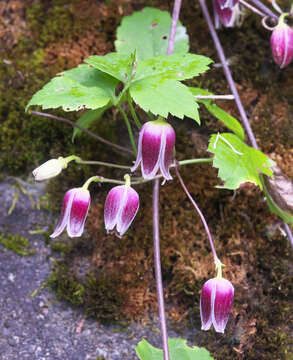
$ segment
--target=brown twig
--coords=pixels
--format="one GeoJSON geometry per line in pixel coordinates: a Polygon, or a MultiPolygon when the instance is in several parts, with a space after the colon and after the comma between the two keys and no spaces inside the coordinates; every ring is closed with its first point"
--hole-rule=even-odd
{"type": "Polygon", "coordinates": [[[88,135],[101,142],[113,148],[114,148],[120,152],[122,151],[127,153],[134,154],[135,153],[131,150],[111,142],[97,135],[77,124],[65,118],[60,117],[47,113],[36,111],[31,111],[30,113],[32,114],[41,116],[53,119],[67,124],[73,127],[76,127],[88,135]]]}

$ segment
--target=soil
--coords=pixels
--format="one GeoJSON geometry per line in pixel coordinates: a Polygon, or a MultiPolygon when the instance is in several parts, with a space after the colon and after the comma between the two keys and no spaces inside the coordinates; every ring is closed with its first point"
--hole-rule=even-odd
{"type": "MultiPolygon", "coordinates": [[[[91,54],[102,55],[113,50],[116,29],[122,17],[148,5],[171,11],[173,1],[162,1],[27,0],[2,1],[0,9],[0,148],[0,165],[3,181],[0,185],[0,201],[2,212],[0,227],[1,253],[1,318],[0,352],[3,359],[101,359],[135,359],[134,346],[144,335],[154,346],[160,344],[157,328],[157,309],[153,267],[151,211],[151,184],[138,187],[141,199],[140,211],[127,235],[121,239],[106,235],[103,226],[103,204],[109,186],[92,188],[92,202],[84,236],[70,241],[65,234],[58,240],[50,241],[48,236],[56,223],[63,194],[68,188],[78,186],[94,172],[91,167],[71,166],[57,178],[49,182],[45,189],[32,184],[31,170],[49,158],[74,153],[84,158],[129,164],[133,159],[113,151],[83,135],[71,143],[71,129],[65,125],[24,113],[25,106],[33,93],[58,72],[75,66],[91,54]],[[29,295],[44,284],[44,288],[39,290],[33,298],[29,295]]],[[[214,275],[213,262],[201,223],[183,194],[176,179],[161,188],[160,207],[162,264],[167,312],[171,337],[177,336],[186,337],[191,344],[206,347],[216,359],[258,359],[293,360],[293,253],[279,219],[269,212],[262,192],[251,184],[244,184],[236,193],[214,188],[220,184],[216,170],[206,164],[182,168],[181,172],[187,186],[205,214],[215,240],[218,253],[225,266],[224,275],[235,287],[235,299],[225,335],[200,331],[199,298],[202,284],[214,275]]],[[[293,88],[293,65],[281,71],[272,61],[268,32],[262,28],[258,16],[248,15],[240,28],[226,29],[219,32],[238,89],[261,149],[293,180],[293,104],[291,95],[293,88]]],[[[180,17],[190,36],[191,51],[214,58],[215,65],[206,75],[191,82],[218,94],[230,93],[198,4],[184,1],[180,17]]],[[[189,118],[182,121],[170,119],[177,133],[176,151],[178,159],[208,156],[206,149],[209,134],[224,128],[205,112],[201,111],[202,126],[198,127],[189,118]]],[[[110,111],[90,130],[125,147],[130,145],[122,134],[121,120],[116,111],[110,111]]],[[[124,172],[95,168],[99,175],[120,178],[124,172]]],[[[238,118],[237,108],[231,101],[217,103],[238,118]]],[[[66,112],[66,118],[76,121],[76,114],[66,112]]],[[[61,110],[49,112],[65,117],[61,110]]]]}

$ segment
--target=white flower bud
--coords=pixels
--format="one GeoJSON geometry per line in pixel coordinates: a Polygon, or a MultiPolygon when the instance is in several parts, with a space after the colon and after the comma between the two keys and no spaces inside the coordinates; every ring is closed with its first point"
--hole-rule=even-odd
{"type": "Polygon", "coordinates": [[[41,181],[49,179],[59,175],[64,168],[64,159],[61,157],[57,159],[53,159],[49,160],[37,168],[32,172],[34,177],[36,181],[41,181]]]}

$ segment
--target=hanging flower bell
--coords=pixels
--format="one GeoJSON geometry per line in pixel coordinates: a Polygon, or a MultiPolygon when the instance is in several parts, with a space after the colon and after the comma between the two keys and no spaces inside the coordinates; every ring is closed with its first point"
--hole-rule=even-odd
{"type": "Polygon", "coordinates": [[[128,229],[134,219],[139,207],[139,196],[137,192],[130,186],[130,179],[129,174],[125,176],[126,181],[125,185],[120,185],[115,187],[111,189],[107,196],[105,203],[104,210],[104,217],[105,227],[108,233],[113,232],[114,228],[117,236],[121,238],[128,229]]]}
{"type": "Polygon", "coordinates": [[[138,152],[135,164],[130,170],[134,172],[141,163],[141,171],[144,179],[151,179],[155,177],[159,170],[165,179],[166,180],[172,180],[169,170],[174,158],[175,132],[171,125],[165,121],[160,119],[155,121],[150,121],[144,124],[141,129],[139,135],[138,148],[138,152]]]}
{"type": "Polygon", "coordinates": [[[223,333],[225,329],[229,316],[233,300],[234,294],[234,288],[232,284],[227,279],[221,278],[216,277],[207,281],[203,286],[200,301],[200,313],[202,325],[201,330],[209,330],[212,324],[214,327],[216,332],[223,333]]]}
{"type": "Polygon", "coordinates": [[[83,188],[74,188],[67,191],[64,197],[63,202],[60,218],[55,230],[51,236],[49,237],[54,238],[60,235],[66,227],[67,231],[69,237],[78,237],[82,235],[84,228],[85,221],[87,216],[90,204],[90,194],[88,190],[83,188]]]}

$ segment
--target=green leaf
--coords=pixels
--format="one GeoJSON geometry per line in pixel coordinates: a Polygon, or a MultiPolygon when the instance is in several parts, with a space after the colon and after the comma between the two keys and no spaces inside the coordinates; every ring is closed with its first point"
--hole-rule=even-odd
{"type": "Polygon", "coordinates": [[[161,81],[167,79],[179,80],[180,81],[187,79],[192,78],[208,70],[209,69],[208,65],[213,61],[209,58],[204,56],[192,54],[180,54],[164,55],[156,57],[142,61],[138,61],[136,70],[136,74],[133,80],[135,82],[148,77],[154,77],[161,81]]]}
{"type": "Polygon", "coordinates": [[[60,73],[60,75],[64,75],[64,76],[68,77],[84,86],[89,87],[96,87],[98,86],[108,93],[111,98],[115,99],[115,89],[118,83],[118,82],[114,77],[110,76],[104,72],[94,69],[90,65],[82,64],[77,67],[60,73]]]}
{"type": "MultiPolygon", "coordinates": [[[[244,140],[245,135],[244,130],[242,126],[238,120],[219,107],[215,104],[214,104],[212,100],[208,99],[196,99],[197,102],[204,104],[208,111],[224,124],[227,128],[233,131],[240,139],[244,140]]],[[[213,95],[212,93],[205,90],[199,88],[189,87],[190,91],[196,96],[197,95],[213,95]]]]}
{"type": "Polygon", "coordinates": [[[84,60],[86,63],[103,72],[108,74],[122,82],[125,83],[128,81],[132,71],[133,63],[135,59],[133,54],[127,54],[109,53],[108,55],[102,56],[95,55],[88,58],[84,60]]]}
{"type": "MultiPolygon", "coordinates": [[[[170,354],[170,360],[213,360],[213,358],[207,350],[203,348],[191,347],[187,346],[185,339],[175,338],[171,339],[168,339],[169,350],[170,354]]],[[[160,349],[154,347],[150,344],[144,338],[136,347],[136,352],[140,360],[163,360],[163,351],[160,349]]]]}
{"type": "MultiPolygon", "coordinates": [[[[95,121],[98,120],[111,105],[111,103],[107,104],[107,105],[100,108],[94,110],[90,110],[86,112],[77,120],[76,124],[86,129],[88,129],[91,124],[95,121]]],[[[76,136],[81,134],[82,132],[79,128],[75,127],[74,128],[72,138],[72,142],[73,142],[76,136]]]]}
{"type": "Polygon", "coordinates": [[[262,190],[262,182],[260,176],[261,173],[270,176],[274,173],[270,168],[275,163],[263,153],[247,145],[235,135],[230,133],[224,133],[219,136],[215,134],[211,137],[209,144],[208,151],[214,154],[213,166],[219,169],[218,176],[225,182],[223,188],[230,189],[237,189],[243,182],[251,182],[259,186],[262,190]]]}
{"type": "Polygon", "coordinates": [[[177,80],[182,80],[193,77],[208,69],[208,65],[212,60],[206,57],[192,54],[174,54],[170,56],[165,55],[150,59],[137,62],[136,73],[129,86],[130,94],[135,102],[143,109],[151,112],[155,115],[160,115],[166,118],[169,113],[180,118],[188,116],[200,123],[198,112],[198,107],[191,92],[189,91],[188,87],[182,84],[177,80]]]}
{"type": "Polygon", "coordinates": [[[176,80],[167,80],[160,82],[154,78],[146,78],[133,83],[130,88],[130,94],[133,99],[143,110],[152,112],[155,115],[159,115],[163,117],[167,117],[169,113],[182,119],[184,115],[194,119],[200,124],[197,107],[198,107],[193,96],[189,90],[188,87],[176,80]]]}
{"type": "MultiPolygon", "coordinates": [[[[165,55],[167,51],[169,35],[171,23],[171,17],[169,12],[149,7],[145,7],[141,12],[136,12],[130,16],[123,17],[121,24],[117,30],[117,39],[115,42],[115,47],[117,52],[123,54],[128,54],[136,50],[137,50],[138,59],[142,60],[152,58],[161,55],[165,55]]],[[[174,47],[174,53],[185,53],[189,52],[188,37],[186,33],[186,28],[178,21],[174,47]]]]}
{"type": "Polygon", "coordinates": [[[34,94],[27,106],[26,110],[33,105],[40,105],[44,109],[61,107],[66,111],[77,111],[83,109],[96,109],[105,106],[115,95],[115,88],[117,84],[117,80],[98,70],[90,68],[86,65],[80,65],[79,67],[62,73],[58,76],[54,78],[40,90],[34,94]]]}

